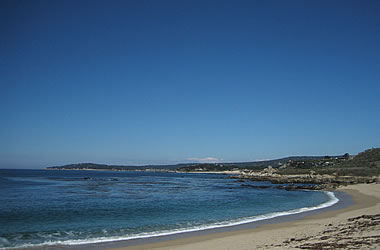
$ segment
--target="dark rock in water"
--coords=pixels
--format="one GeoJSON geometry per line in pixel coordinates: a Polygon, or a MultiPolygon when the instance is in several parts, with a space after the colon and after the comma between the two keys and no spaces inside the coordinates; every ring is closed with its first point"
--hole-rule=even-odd
{"type": "Polygon", "coordinates": [[[254,181],[268,181],[274,184],[305,184],[298,186],[283,186],[283,189],[287,190],[306,189],[316,190],[327,189],[334,189],[341,185],[355,184],[362,183],[375,183],[379,180],[373,177],[353,176],[346,176],[324,175],[291,175],[267,174],[263,175],[259,173],[260,174],[242,174],[238,176],[232,176],[229,178],[236,178],[239,183],[242,179],[254,181]]]}
{"type": "Polygon", "coordinates": [[[239,186],[246,187],[260,189],[264,189],[271,188],[271,186],[263,185],[252,185],[246,184],[242,184],[239,186]]]}
{"type": "Polygon", "coordinates": [[[319,185],[299,185],[289,184],[291,185],[279,186],[275,187],[278,189],[290,191],[299,190],[319,190],[323,189],[323,186],[319,185]]]}

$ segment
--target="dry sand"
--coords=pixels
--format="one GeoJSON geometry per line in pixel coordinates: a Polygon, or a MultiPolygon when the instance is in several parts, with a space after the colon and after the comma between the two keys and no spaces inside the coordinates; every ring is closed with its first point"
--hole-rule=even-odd
{"type": "Polygon", "coordinates": [[[360,184],[339,188],[338,190],[348,193],[353,198],[353,205],[339,210],[333,210],[308,216],[296,221],[264,225],[257,228],[242,230],[209,234],[198,236],[182,238],[160,242],[119,248],[119,250],[156,249],[200,250],[205,249],[275,249],[295,249],[299,248],[308,249],[334,249],[338,248],[347,249],[380,249],[380,184],[360,184]]]}

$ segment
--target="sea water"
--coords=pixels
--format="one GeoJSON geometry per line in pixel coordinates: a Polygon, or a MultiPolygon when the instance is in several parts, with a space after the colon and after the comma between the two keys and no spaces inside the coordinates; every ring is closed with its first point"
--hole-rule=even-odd
{"type": "Polygon", "coordinates": [[[132,239],[234,225],[289,214],[302,212],[329,206],[337,202],[335,196],[328,192],[302,191],[288,191],[276,189],[274,184],[262,182],[250,182],[242,183],[221,174],[205,174],[117,171],[22,170],[0,170],[0,248],[43,246],[62,244],[69,245],[132,239]],[[255,185],[271,185],[267,189],[254,188],[255,185]]]}

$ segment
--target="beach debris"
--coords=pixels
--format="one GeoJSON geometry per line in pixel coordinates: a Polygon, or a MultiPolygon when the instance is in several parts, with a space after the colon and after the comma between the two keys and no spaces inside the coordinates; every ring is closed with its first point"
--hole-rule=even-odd
{"type": "Polygon", "coordinates": [[[315,235],[312,235],[308,237],[292,238],[285,240],[282,245],[287,247],[285,248],[312,249],[380,249],[380,214],[376,214],[372,215],[364,215],[347,219],[346,222],[335,225],[331,224],[325,225],[326,230],[320,232],[315,235]]]}

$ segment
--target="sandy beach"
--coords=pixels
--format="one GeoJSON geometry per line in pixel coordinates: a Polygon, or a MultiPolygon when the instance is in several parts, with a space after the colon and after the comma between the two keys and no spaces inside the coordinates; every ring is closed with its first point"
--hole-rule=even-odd
{"type": "Polygon", "coordinates": [[[206,249],[297,249],[334,249],[338,248],[351,249],[380,249],[380,184],[359,184],[339,188],[338,191],[342,191],[352,196],[353,204],[345,208],[314,214],[295,221],[263,225],[258,228],[208,234],[198,236],[182,238],[160,242],[119,248],[114,248],[119,250],[150,249],[179,249],[183,250],[206,249]]]}

